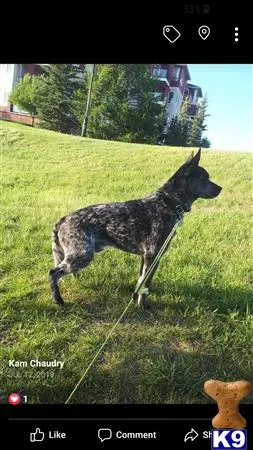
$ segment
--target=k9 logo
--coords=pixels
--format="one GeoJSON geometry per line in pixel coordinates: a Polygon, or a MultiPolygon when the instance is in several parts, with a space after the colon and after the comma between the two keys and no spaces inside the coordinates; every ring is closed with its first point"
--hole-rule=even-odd
{"type": "Polygon", "coordinates": [[[224,430],[218,429],[216,430],[212,430],[211,441],[211,450],[224,449],[234,449],[247,450],[247,430],[224,430]]]}

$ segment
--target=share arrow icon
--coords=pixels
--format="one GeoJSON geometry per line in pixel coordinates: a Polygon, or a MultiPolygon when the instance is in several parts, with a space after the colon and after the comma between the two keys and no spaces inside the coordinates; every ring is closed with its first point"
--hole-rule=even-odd
{"type": "Polygon", "coordinates": [[[185,435],[184,442],[185,442],[190,439],[193,442],[199,435],[192,427],[191,431],[190,431],[185,435]]]}

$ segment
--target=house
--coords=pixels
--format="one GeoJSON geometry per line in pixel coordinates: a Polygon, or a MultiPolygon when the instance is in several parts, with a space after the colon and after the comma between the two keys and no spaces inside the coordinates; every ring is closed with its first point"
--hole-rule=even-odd
{"type": "Polygon", "coordinates": [[[188,96],[190,103],[189,114],[192,119],[197,113],[199,97],[200,99],[202,96],[202,91],[200,87],[189,83],[191,79],[187,64],[155,64],[151,66],[151,76],[158,80],[158,91],[154,93],[154,97],[160,97],[160,104],[164,106],[164,111],[167,124],[165,131],[166,131],[172,118],[178,114],[182,105],[184,98],[188,96]]]}
{"type": "MultiPolygon", "coordinates": [[[[39,75],[43,72],[42,66],[49,66],[49,64],[0,64],[0,118],[7,120],[15,121],[27,124],[32,124],[33,120],[31,116],[25,111],[20,110],[16,105],[9,103],[8,98],[12,91],[15,85],[28,73],[32,75],[39,75]]],[[[85,65],[77,64],[77,66],[82,68],[82,72],[81,77],[84,72],[85,65]]]]}

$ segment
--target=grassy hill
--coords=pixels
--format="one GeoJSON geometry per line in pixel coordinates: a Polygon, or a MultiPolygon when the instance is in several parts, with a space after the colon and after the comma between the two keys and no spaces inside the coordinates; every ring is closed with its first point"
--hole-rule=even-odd
{"type": "MultiPolygon", "coordinates": [[[[80,278],[65,277],[60,286],[66,305],[61,310],[51,298],[48,279],[48,270],[53,267],[51,248],[51,231],[54,223],[64,215],[90,204],[139,198],[153,192],[169,178],[190,153],[190,149],[129,144],[79,138],[0,121],[0,137],[2,153],[2,237],[0,319],[0,386],[6,393],[27,388],[29,402],[64,403],[113,325],[129,302],[139,269],[139,257],[113,249],[97,254],[92,264],[81,272],[80,278]],[[31,359],[66,361],[63,369],[8,368],[9,360],[26,361],[31,359]]],[[[210,378],[225,380],[253,379],[252,234],[252,155],[244,153],[209,151],[205,150],[200,164],[209,171],[211,178],[224,188],[221,195],[215,200],[199,200],[193,205],[192,212],[185,215],[184,222],[154,277],[150,299],[151,309],[144,314],[133,304],[74,396],[71,402],[92,403],[205,403],[211,401],[203,392],[204,381],[210,378]]],[[[253,403],[252,395],[247,397],[246,402],[253,403]]]]}

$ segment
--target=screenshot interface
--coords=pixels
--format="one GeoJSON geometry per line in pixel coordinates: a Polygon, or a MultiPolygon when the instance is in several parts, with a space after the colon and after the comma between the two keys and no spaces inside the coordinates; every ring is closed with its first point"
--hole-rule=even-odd
{"type": "Polygon", "coordinates": [[[247,52],[248,30],[236,16],[222,25],[211,13],[210,5],[187,5],[174,17],[165,14],[144,37],[141,26],[133,26],[128,44],[119,36],[120,59],[109,57],[88,49],[88,56],[69,56],[58,61],[52,54],[47,60],[34,50],[29,60],[22,61],[22,54],[15,60],[3,59],[0,65],[0,130],[2,185],[1,218],[0,375],[0,435],[25,449],[132,449],[253,449],[253,349],[252,238],[253,62],[247,52]],[[124,57],[124,48],[134,52],[124,57]]]}

